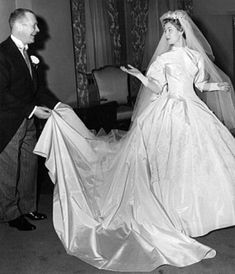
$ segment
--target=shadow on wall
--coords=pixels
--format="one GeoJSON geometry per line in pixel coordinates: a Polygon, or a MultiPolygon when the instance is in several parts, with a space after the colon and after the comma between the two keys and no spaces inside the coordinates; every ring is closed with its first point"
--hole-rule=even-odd
{"type": "MultiPolygon", "coordinates": [[[[54,93],[49,89],[47,77],[47,73],[50,68],[47,64],[44,59],[39,53],[39,52],[44,50],[46,47],[46,42],[50,39],[49,28],[47,22],[41,17],[37,17],[38,25],[40,32],[36,35],[34,43],[30,45],[29,52],[30,55],[34,55],[39,58],[40,62],[38,66],[36,67],[37,73],[37,82],[41,89],[45,91],[49,92],[55,97],[58,99],[54,93]]],[[[46,121],[44,120],[35,119],[36,124],[38,129],[38,134],[41,134],[40,133],[43,128],[46,121]]]]}
{"type": "Polygon", "coordinates": [[[37,71],[38,83],[46,89],[51,92],[48,87],[47,74],[49,67],[46,63],[42,56],[38,52],[41,51],[45,49],[46,43],[50,38],[49,29],[48,25],[45,20],[41,17],[37,17],[38,25],[40,32],[36,35],[35,40],[35,42],[31,45],[30,46],[30,55],[34,55],[38,57],[40,61],[38,68],[37,66],[37,71]]]}

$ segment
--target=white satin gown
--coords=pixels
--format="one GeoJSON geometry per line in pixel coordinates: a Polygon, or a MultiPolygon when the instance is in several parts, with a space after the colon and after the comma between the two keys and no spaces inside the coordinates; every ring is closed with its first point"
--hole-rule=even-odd
{"type": "Polygon", "coordinates": [[[34,152],[46,158],[46,163],[51,179],[55,184],[53,208],[53,220],[55,229],[67,252],[98,268],[119,271],[150,271],[164,264],[168,264],[181,267],[195,263],[203,259],[214,257],[216,251],[190,238],[203,235],[210,231],[235,224],[235,145],[234,138],[227,129],[195,94],[193,84],[202,90],[205,83],[202,61],[198,53],[187,48],[176,48],[158,57],[149,69],[148,77],[155,81],[159,87],[167,89],[160,98],[154,97],[150,104],[133,125],[129,132],[119,140],[114,132],[107,136],[99,137],[90,132],[72,110],[62,108],[54,111],[48,120],[36,146],[34,152]]]}

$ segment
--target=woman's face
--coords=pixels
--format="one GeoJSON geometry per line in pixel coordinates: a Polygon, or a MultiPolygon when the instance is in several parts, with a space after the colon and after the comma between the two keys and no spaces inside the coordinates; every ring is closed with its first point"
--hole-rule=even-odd
{"type": "Polygon", "coordinates": [[[184,45],[183,44],[183,36],[182,38],[183,32],[178,30],[172,23],[168,22],[167,22],[164,27],[164,31],[167,41],[169,45],[180,46],[184,45]]]}

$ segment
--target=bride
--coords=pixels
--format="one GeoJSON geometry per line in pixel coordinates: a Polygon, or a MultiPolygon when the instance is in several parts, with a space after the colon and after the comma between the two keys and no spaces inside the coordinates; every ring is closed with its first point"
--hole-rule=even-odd
{"type": "MultiPolygon", "coordinates": [[[[235,143],[232,135],[209,108],[195,94],[196,88],[203,92],[221,93],[220,97],[230,103],[232,87],[228,82],[223,80],[224,76],[210,60],[205,51],[210,51],[209,45],[187,14],[183,11],[168,12],[161,17],[164,33],[145,76],[131,66],[122,70],[139,78],[143,85],[136,106],[130,130],[122,136],[116,130],[105,136],[96,136],[90,132],[72,110],[64,108],[53,111],[40,137],[34,152],[46,158],[46,164],[51,178],[55,185],[53,207],[53,220],[55,229],[67,252],[98,268],[117,271],[151,271],[161,265],[168,264],[181,267],[195,263],[203,259],[215,257],[215,251],[191,238],[204,235],[213,230],[235,225],[235,143]]],[[[233,126],[233,118],[226,117],[223,122],[233,126]]]]}

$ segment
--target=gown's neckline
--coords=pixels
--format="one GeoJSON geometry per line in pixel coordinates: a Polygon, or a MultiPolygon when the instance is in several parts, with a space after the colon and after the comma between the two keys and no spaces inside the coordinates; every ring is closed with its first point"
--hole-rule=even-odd
{"type": "Polygon", "coordinates": [[[173,51],[174,51],[187,48],[186,46],[178,46],[180,47],[176,46],[172,46],[171,49],[173,51]]]}

